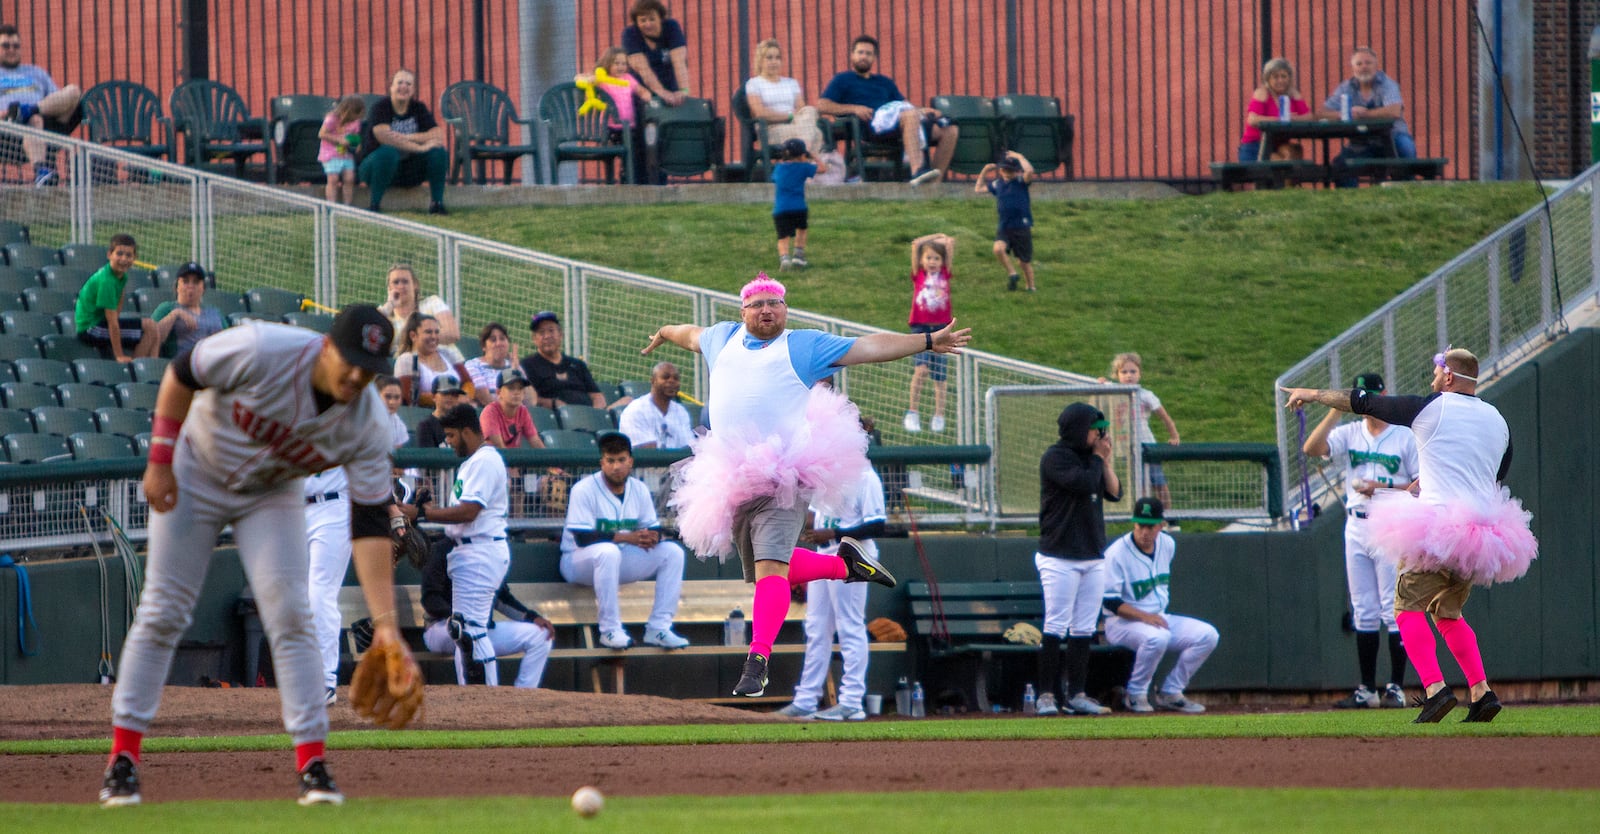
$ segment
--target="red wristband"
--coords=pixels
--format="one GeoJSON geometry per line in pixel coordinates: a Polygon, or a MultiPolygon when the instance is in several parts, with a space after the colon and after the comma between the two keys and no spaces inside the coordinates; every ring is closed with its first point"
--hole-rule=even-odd
{"type": "Polygon", "coordinates": [[[149,463],[171,465],[174,459],[175,444],[182,422],[172,418],[158,415],[153,418],[152,435],[149,456],[149,463]]]}

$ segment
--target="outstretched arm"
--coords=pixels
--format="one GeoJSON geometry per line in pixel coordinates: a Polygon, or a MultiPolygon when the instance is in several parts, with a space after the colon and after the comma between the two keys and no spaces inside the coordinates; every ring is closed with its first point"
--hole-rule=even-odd
{"type": "Polygon", "coordinates": [[[1288,395],[1286,409],[1296,409],[1311,403],[1317,403],[1342,412],[1352,412],[1352,408],[1349,390],[1312,389],[1304,388],[1279,388],[1288,395]]]}
{"type": "Polygon", "coordinates": [[[971,328],[955,330],[953,320],[941,330],[928,334],[917,333],[907,334],[876,333],[858,338],[852,346],[835,364],[839,366],[887,362],[913,355],[928,350],[943,354],[957,354],[970,340],[971,328]]]}
{"type": "Polygon", "coordinates": [[[641,355],[647,355],[668,342],[689,351],[700,353],[699,341],[703,328],[699,326],[690,324],[664,326],[657,330],[653,335],[649,344],[641,350],[641,355]]]}

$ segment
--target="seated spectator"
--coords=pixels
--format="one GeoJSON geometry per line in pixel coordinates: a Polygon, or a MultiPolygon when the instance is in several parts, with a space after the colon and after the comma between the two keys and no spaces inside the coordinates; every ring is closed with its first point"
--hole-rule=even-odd
{"type": "Polygon", "coordinates": [[[850,55],[851,69],[837,74],[826,87],[817,105],[819,111],[830,116],[855,116],[878,141],[899,141],[903,147],[907,166],[913,173],[909,182],[914,185],[938,180],[942,177],[954,155],[959,129],[933,108],[918,108],[908,101],[890,77],[872,72],[878,58],[878,41],[869,35],[860,35],[852,43],[850,55]],[[931,142],[934,146],[932,166],[921,166],[922,151],[931,142]]]}
{"type": "Polygon", "coordinates": [[[1164,508],[1158,498],[1138,498],[1133,509],[1134,530],[1113,542],[1106,550],[1106,578],[1104,608],[1112,615],[1105,620],[1106,641],[1135,651],[1134,666],[1126,688],[1125,705],[1129,711],[1147,713],[1159,709],[1190,713],[1204,713],[1204,706],[1185,698],[1185,686],[1218,645],[1219,635],[1213,625],[1197,619],[1168,613],[1171,563],[1175,552],[1174,538],[1162,532],[1164,508]],[[1167,651],[1178,652],[1178,659],[1157,693],[1148,693],[1158,664],[1167,651]]]}
{"type": "Polygon", "coordinates": [[[679,544],[663,539],[652,497],[643,482],[631,476],[633,460],[627,436],[611,431],[599,437],[600,470],[571,486],[561,547],[560,571],[567,582],[595,587],[601,645],[622,650],[634,644],[622,624],[617,590],[621,584],[653,579],[655,583],[654,605],[645,627],[644,644],[679,650],[691,643],[671,630],[679,600],[684,566],[684,550],[679,544]]]}
{"type": "Polygon", "coordinates": [[[804,142],[808,152],[815,157],[823,152],[825,140],[818,125],[818,110],[805,104],[802,87],[796,79],[783,76],[784,60],[778,40],[769,38],[756,45],[752,65],[758,72],[745,83],[746,100],[754,118],[767,124],[768,146],[777,147],[790,138],[797,138],[804,142]]]}
{"type": "Polygon", "coordinates": [[[176,277],[175,300],[161,303],[153,312],[152,319],[156,323],[161,343],[160,355],[170,358],[192,347],[202,339],[227,327],[227,321],[216,307],[202,306],[206,278],[204,270],[198,263],[188,262],[181,267],[176,277]]]}
{"type": "MultiPolygon", "coordinates": [[[[464,358],[456,346],[460,336],[459,324],[449,307],[438,294],[422,297],[420,284],[411,265],[403,262],[391,265],[386,277],[387,298],[377,309],[389,317],[397,334],[402,332],[413,314],[418,313],[434,317],[439,323],[439,348],[452,364],[464,362],[464,358]]],[[[405,350],[397,339],[395,348],[397,354],[405,350]]]]}
{"type": "Polygon", "coordinates": [[[453,374],[436,375],[431,382],[433,412],[419,422],[416,434],[416,446],[423,448],[449,448],[440,418],[463,401],[465,393],[459,378],[453,374]]]}
{"type": "Polygon", "coordinates": [[[530,412],[523,403],[524,391],[528,384],[526,376],[518,368],[510,368],[501,372],[498,380],[496,400],[484,408],[480,415],[480,423],[485,442],[499,449],[534,448],[546,448],[534,426],[530,412]]]}
{"type": "MultiPolygon", "coordinates": [[[[562,350],[562,332],[559,319],[554,312],[542,311],[535,314],[530,321],[530,328],[536,352],[522,359],[519,365],[531,386],[527,394],[529,404],[553,410],[563,403],[590,406],[603,409],[607,404],[586,363],[579,359],[565,354],[562,350]]],[[[626,399],[617,402],[626,404],[626,399]]]]}
{"type": "MultiPolygon", "coordinates": [[[[1297,86],[1294,68],[1286,58],[1277,57],[1268,61],[1262,68],[1262,84],[1255,89],[1247,106],[1246,122],[1238,152],[1238,162],[1255,162],[1260,160],[1262,134],[1258,126],[1262,121],[1299,120],[1308,120],[1312,118],[1309,106],[1297,86]],[[1290,105],[1288,114],[1281,113],[1279,100],[1287,96],[1290,105]]],[[[1303,152],[1298,143],[1288,142],[1274,148],[1271,160],[1303,159],[1303,152]]]]}
{"type": "Polygon", "coordinates": [[[1392,143],[1380,141],[1349,141],[1331,163],[1336,170],[1336,184],[1340,187],[1354,187],[1358,184],[1355,177],[1337,171],[1351,159],[1389,157],[1412,159],[1417,155],[1415,142],[1404,119],[1404,100],[1398,84],[1379,69],[1379,56],[1370,46],[1357,46],[1349,61],[1353,75],[1334,89],[1322,106],[1321,116],[1328,119],[1343,118],[1341,108],[1347,98],[1350,119],[1395,119],[1390,135],[1392,143]]]}
{"type": "MultiPolygon", "coordinates": [[[[522,655],[513,687],[538,688],[553,642],[554,626],[535,610],[527,607],[512,594],[508,585],[502,582],[494,597],[493,608],[505,618],[496,620],[487,632],[497,658],[522,655]]],[[[423,641],[429,651],[444,654],[456,653],[459,641],[451,634],[452,600],[453,585],[448,574],[448,551],[436,547],[422,570],[421,601],[426,617],[423,641]]],[[[465,668],[458,671],[458,683],[465,680],[465,668]]]]}
{"type": "Polygon", "coordinates": [[[440,375],[452,375],[458,387],[462,388],[471,396],[472,386],[467,373],[463,363],[454,362],[439,349],[439,322],[431,315],[413,314],[406,327],[401,332],[402,351],[395,361],[395,375],[401,380],[404,397],[407,403],[433,406],[434,379],[440,375]]]}
{"type": "MultiPolygon", "coordinates": [[[[0,26],[0,118],[62,135],[70,134],[82,122],[81,91],[76,85],[57,86],[47,71],[36,65],[22,63],[22,40],[16,25],[4,24],[0,26]]],[[[59,181],[53,151],[41,140],[29,137],[21,140],[23,157],[34,166],[35,186],[47,186],[59,181]]],[[[0,159],[12,161],[17,160],[16,144],[11,136],[0,142],[0,159]]]]}
{"type": "Polygon", "coordinates": [[[498,322],[491,322],[483,327],[479,335],[479,341],[484,355],[467,360],[464,365],[475,389],[475,398],[480,406],[486,406],[494,401],[501,371],[518,367],[515,346],[510,341],[506,328],[498,322]]]}
{"type": "Polygon", "coordinates": [[[443,200],[449,161],[444,128],[436,120],[426,104],[416,98],[416,77],[410,70],[400,69],[392,78],[388,98],[377,101],[369,110],[361,146],[364,155],[359,167],[359,178],[370,187],[370,211],[379,212],[384,194],[393,185],[408,187],[419,185],[425,180],[429,183],[431,200],[428,214],[448,215],[443,200]]]}
{"type": "Polygon", "coordinates": [[[120,233],[112,236],[108,250],[108,263],[91,275],[79,292],[75,310],[76,334],[79,340],[121,363],[131,363],[133,359],[157,355],[162,337],[153,319],[121,313],[126,286],[127,272],[134,264],[137,256],[137,244],[131,235],[120,233]]]}
{"type": "Polygon", "coordinates": [[[640,449],[688,447],[694,435],[690,416],[682,404],[677,401],[682,376],[677,366],[669,362],[660,362],[652,370],[649,396],[635,399],[624,408],[619,417],[619,430],[628,436],[633,448],[640,449]]]}

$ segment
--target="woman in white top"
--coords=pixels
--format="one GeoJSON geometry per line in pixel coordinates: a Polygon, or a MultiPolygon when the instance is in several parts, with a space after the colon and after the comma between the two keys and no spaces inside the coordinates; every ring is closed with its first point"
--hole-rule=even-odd
{"type": "Polygon", "coordinates": [[[767,123],[769,145],[778,145],[791,138],[801,138],[811,154],[816,155],[823,150],[823,137],[818,125],[818,110],[805,104],[801,86],[796,79],[780,75],[785,65],[778,40],[769,38],[759,43],[754,50],[753,65],[759,73],[746,82],[745,89],[748,104],[752,114],[756,119],[767,123]]]}
{"type": "Polygon", "coordinates": [[[475,399],[474,387],[463,363],[450,361],[439,347],[440,327],[438,320],[428,315],[414,314],[401,334],[399,341],[403,351],[395,361],[394,374],[401,381],[403,402],[414,405],[433,406],[433,380],[439,375],[452,374],[458,377],[467,396],[475,399]]]}
{"type": "Polygon", "coordinates": [[[483,355],[469,360],[464,365],[476,389],[475,397],[480,406],[486,406],[495,401],[500,371],[519,366],[515,347],[510,341],[506,328],[498,322],[491,322],[483,327],[478,338],[483,349],[483,355]]]}
{"type": "MultiPolygon", "coordinates": [[[[452,364],[463,362],[463,356],[455,346],[460,336],[459,325],[451,310],[437,294],[422,298],[419,284],[411,265],[398,262],[389,269],[386,280],[387,299],[378,309],[390,318],[397,333],[401,332],[415,312],[437,319],[440,328],[439,341],[441,348],[452,364]]],[[[398,354],[402,349],[398,338],[394,347],[398,354]]]]}

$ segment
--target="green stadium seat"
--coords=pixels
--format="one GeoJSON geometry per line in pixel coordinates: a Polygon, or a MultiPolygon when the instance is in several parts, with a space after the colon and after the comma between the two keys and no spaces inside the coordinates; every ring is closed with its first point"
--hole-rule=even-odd
{"type": "Polygon", "coordinates": [[[84,383],[68,383],[56,386],[57,398],[63,407],[92,411],[99,408],[110,408],[119,406],[113,389],[104,385],[84,383]]]}
{"type": "Polygon", "coordinates": [[[26,289],[42,286],[39,281],[36,270],[15,269],[9,266],[0,265],[0,291],[15,293],[19,295],[26,289]]]}
{"type": "Polygon", "coordinates": [[[84,284],[91,275],[93,270],[57,264],[41,267],[38,272],[39,281],[44,287],[78,294],[84,284]]]}
{"type": "Polygon", "coordinates": [[[55,313],[53,317],[56,325],[56,332],[66,335],[76,335],[76,318],[75,309],[67,309],[55,313]]]}
{"type": "Polygon", "coordinates": [[[230,327],[236,327],[248,321],[260,321],[272,323],[281,323],[281,315],[270,315],[262,313],[248,312],[234,312],[225,316],[230,327]]]}
{"type": "Polygon", "coordinates": [[[329,314],[317,312],[292,312],[283,314],[282,319],[283,323],[308,329],[326,334],[331,327],[334,317],[329,314]]]}
{"type": "Polygon", "coordinates": [[[611,398],[613,402],[624,397],[636,398],[648,395],[651,389],[651,383],[647,380],[627,380],[619,383],[616,387],[615,396],[611,398]]]}
{"type": "Polygon", "coordinates": [[[979,96],[955,95],[939,95],[930,100],[930,106],[939,111],[960,129],[954,154],[950,163],[950,170],[962,174],[976,175],[988,164],[997,161],[1002,145],[1000,123],[992,100],[979,96]]]}
{"type": "Polygon", "coordinates": [[[532,406],[528,408],[537,433],[541,435],[548,431],[555,431],[560,429],[560,422],[555,412],[550,409],[537,406],[532,406]]]}
{"type": "Polygon", "coordinates": [[[29,382],[50,386],[77,381],[68,362],[45,358],[39,359],[19,358],[12,361],[20,382],[29,382]]]}
{"type": "Polygon", "coordinates": [[[13,243],[30,243],[29,227],[24,224],[8,220],[0,220],[0,244],[13,243]]]}
{"type": "Polygon", "coordinates": [[[128,367],[131,371],[134,380],[139,382],[160,383],[171,360],[163,357],[144,357],[135,359],[128,367]]]}
{"type": "Polygon", "coordinates": [[[37,407],[59,405],[54,387],[26,382],[0,382],[0,398],[6,408],[14,410],[30,410],[37,407]]]}
{"type": "Polygon", "coordinates": [[[14,267],[37,269],[44,266],[60,263],[58,251],[52,248],[23,243],[12,242],[4,245],[3,250],[8,264],[14,267]]]}
{"type": "Polygon", "coordinates": [[[573,430],[594,433],[612,430],[616,427],[612,422],[610,414],[604,410],[588,406],[564,404],[556,409],[562,428],[569,431],[573,430]]]}
{"type": "Polygon", "coordinates": [[[143,432],[134,436],[135,448],[140,457],[148,458],[149,454],[153,433],[149,432],[143,432]]]}
{"type": "Polygon", "coordinates": [[[170,289],[146,288],[135,289],[130,295],[138,311],[146,317],[152,316],[156,307],[165,302],[175,301],[175,291],[170,289]]]}
{"type": "Polygon", "coordinates": [[[42,355],[36,336],[19,333],[10,333],[0,334],[0,356],[8,359],[37,357],[42,355]]]}
{"type": "Polygon", "coordinates": [[[248,312],[246,303],[242,295],[232,292],[208,289],[202,298],[202,305],[216,308],[224,318],[234,313],[248,312]]]}
{"type": "Polygon", "coordinates": [[[245,294],[246,303],[249,311],[254,314],[266,316],[275,321],[281,321],[282,314],[300,311],[304,296],[299,293],[271,287],[259,287],[248,290],[245,294]]]}
{"type": "Polygon", "coordinates": [[[996,112],[1000,119],[1005,148],[1017,151],[1027,157],[1039,176],[1048,176],[1064,164],[1067,178],[1074,176],[1072,153],[1076,119],[1070,115],[1063,115],[1059,98],[1035,95],[1003,95],[994,100],[996,112]]]}
{"type": "Polygon", "coordinates": [[[139,457],[131,438],[113,434],[85,433],[75,433],[68,438],[73,460],[108,460],[139,457]]]}
{"type": "Polygon", "coordinates": [[[590,432],[569,430],[553,430],[540,433],[541,438],[547,448],[571,450],[599,450],[595,434],[590,432]]]}
{"type": "Polygon", "coordinates": [[[129,408],[150,411],[154,410],[159,388],[157,384],[138,382],[118,384],[115,388],[119,404],[123,408],[129,408]]]}
{"type": "MultiPolygon", "coordinates": [[[[49,313],[16,309],[0,312],[0,329],[6,334],[26,335],[35,338],[46,335],[55,335],[60,333],[55,317],[49,313]]],[[[10,352],[0,352],[0,355],[18,355],[10,352]]]]}
{"type": "Polygon", "coordinates": [[[100,433],[121,435],[132,438],[141,433],[152,432],[152,412],[137,409],[114,407],[102,407],[94,410],[94,417],[100,433]]]}
{"type": "Polygon", "coordinates": [[[27,310],[51,313],[76,309],[77,293],[58,290],[47,289],[42,286],[24,288],[22,292],[22,298],[27,310]]]}
{"type": "Polygon", "coordinates": [[[9,359],[0,359],[0,382],[16,382],[15,370],[9,359]]]}
{"type": "Polygon", "coordinates": [[[67,460],[71,459],[71,453],[66,437],[36,433],[6,435],[3,440],[8,460],[15,464],[23,464],[67,460]]]}
{"type": "Polygon", "coordinates": [[[133,381],[132,366],[111,359],[76,359],[71,362],[73,372],[78,383],[88,383],[105,386],[113,386],[119,383],[133,381]]]}
{"type": "Polygon", "coordinates": [[[80,409],[55,406],[41,406],[31,410],[36,433],[45,434],[53,434],[65,437],[78,432],[96,433],[97,427],[92,412],[80,409]]]}
{"type": "Polygon", "coordinates": [[[405,424],[414,444],[417,434],[417,428],[421,421],[432,414],[432,409],[419,406],[401,406],[397,414],[405,424]]]}
{"type": "Polygon", "coordinates": [[[33,432],[33,425],[31,415],[26,411],[10,409],[0,409],[0,436],[15,434],[25,434],[33,432]]]}
{"type": "Polygon", "coordinates": [[[69,267],[74,267],[94,272],[108,262],[107,247],[90,243],[71,243],[60,247],[59,252],[61,263],[69,267]]]}
{"type": "Polygon", "coordinates": [[[455,346],[461,353],[464,359],[468,360],[481,357],[482,353],[481,345],[477,337],[463,334],[458,339],[455,346]]]}
{"type": "Polygon", "coordinates": [[[102,358],[98,349],[79,340],[76,335],[52,335],[48,334],[39,338],[41,350],[46,359],[61,361],[65,363],[80,359],[98,359],[102,358]]]}
{"type": "Polygon", "coordinates": [[[126,278],[126,289],[156,288],[154,276],[150,271],[137,267],[129,268],[126,278]]]}

